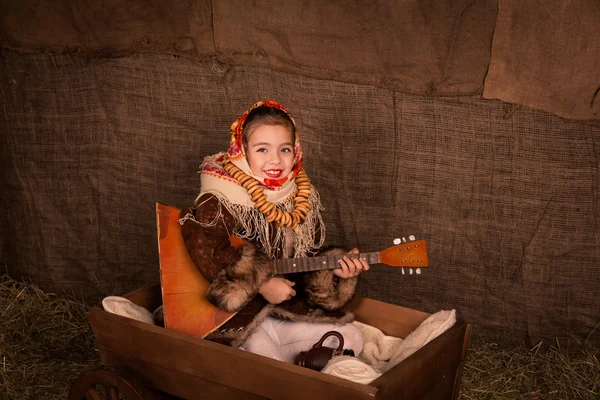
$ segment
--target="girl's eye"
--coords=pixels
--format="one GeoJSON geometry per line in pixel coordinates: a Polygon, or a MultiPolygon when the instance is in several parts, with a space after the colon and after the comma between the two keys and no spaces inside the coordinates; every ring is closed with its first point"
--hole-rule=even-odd
{"type": "Polygon", "coordinates": [[[268,150],[265,148],[259,148],[255,151],[260,152],[265,152],[268,150]]]}
{"type": "Polygon", "coordinates": [[[292,148],[284,148],[283,147],[282,152],[291,152],[293,151],[292,148]]]}

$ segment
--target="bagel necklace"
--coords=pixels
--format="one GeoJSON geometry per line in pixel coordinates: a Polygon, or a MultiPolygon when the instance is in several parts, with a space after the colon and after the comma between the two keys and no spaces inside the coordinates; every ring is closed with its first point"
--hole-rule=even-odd
{"type": "Polygon", "coordinates": [[[287,227],[294,229],[305,221],[309,212],[312,207],[308,199],[311,193],[311,187],[310,180],[304,170],[300,170],[295,179],[297,187],[297,192],[294,201],[294,208],[292,212],[284,211],[276,207],[274,203],[268,201],[264,189],[255,178],[248,175],[230,161],[229,157],[225,157],[223,161],[223,168],[229,175],[235,179],[246,189],[252,200],[255,203],[254,207],[264,214],[268,223],[274,222],[280,227],[287,227]]]}

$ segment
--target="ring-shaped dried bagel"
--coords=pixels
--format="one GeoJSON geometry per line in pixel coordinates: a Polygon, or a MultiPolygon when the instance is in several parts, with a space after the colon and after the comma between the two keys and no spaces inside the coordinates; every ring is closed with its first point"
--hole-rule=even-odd
{"type": "Polygon", "coordinates": [[[227,162],[224,161],[223,164],[223,168],[227,170],[235,170],[240,169],[231,162],[232,161],[227,160],[227,162]]]}
{"type": "Polygon", "coordinates": [[[310,202],[296,202],[295,207],[296,208],[302,208],[307,210],[308,212],[311,208],[310,202]]]}
{"type": "Polygon", "coordinates": [[[234,171],[232,177],[237,180],[239,181],[243,176],[247,176],[244,172],[238,169],[237,171],[234,171]]]}
{"type": "Polygon", "coordinates": [[[308,214],[309,210],[305,208],[298,207],[298,205],[297,204],[294,211],[296,211],[301,214],[304,218],[305,219],[308,214]]]}
{"type": "Polygon", "coordinates": [[[276,211],[277,215],[275,219],[277,221],[281,221],[283,212],[280,209],[276,208],[276,211]]]}
{"type": "Polygon", "coordinates": [[[291,215],[292,219],[294,225],[298,225],[298,224],[300,221],[300,219],[297,212],[294,210],[291,215]]]}
{"type": "Polygon", "coordinates": [[[259,185],[259,182],[254,179],[249,182],[245,183],[244,187],[248,190],[249,190],[259,185]]]}
{"type": "Polygon", "coordinates": [[[233,176],[234,170],[234,169],[230,167],[228,168],[229,167],[224,167],[224,170],[231,176],[233,176]]]}
{"type": "Polygon", "coordinates": [[[245,174],[244,176],[237,180],[241,183],[239,184],[243,185],[246,181],[253,179],[251,176],[245,174]]]}
{"type": "Polygon", "coordinates": [[[297,187],[297,191],[305,193],[306,192],[309,196],[311,192],[311,190],[309,186],[305,187],[301,186],[303,185],[298,185],[297,187]]]}
{"type": "Polygon", "coordinates": [[[268,217],[270,217],[274,219],[276,218],[277,214],[277,209],[275,206],[269,213],[268,217]]]}
{"type": "Polygon", "coordinates": [[[265,199],[266,199],[266,195],[261,191],[256,191],[256,192],[251,195],[253,196],[250,196],[252,201],[256,203],[257,202],[264,198],[265,199]]]}
{"type": "Polygon", "coordinates": [[[271,210],[274,206],[274,204],[267,201],[259,207],[257,207],[265,216],[269,214],[271,210]]]}
{"type": "Polygon", "coordinates": [[[283,214],[284,218],[284,222],[286,226],[289,226],[291,223],[292,222],[290,214],[288,212],[284,212],[283,214]]]}
{"type": "Polygon", "coordinates": [[[301,212],[305,215],[309,215],[308,214],[310,210],[309,205],[308,203],[303,203],[301,204],[296,204],[295,209],[299,210],[301,212]]]}
{"type": "Polygon", "coordinates": [[[256,209],[260,209],[261,207],[267,203],[267,201],[266,196],[263,198],[262,198],[255,202],[254,206],[256,209]]]}
{"type": "Polygon", "coordinates": [[[257,202],[263,199],[266,199],[266,195],[261,191],[257,191],[251,196],[251,200],[256,203],[257,202]]]}
{"type": "Polygon", "coordinates": [[[257,185],[254,186],[250,188],[247,188],[247,192],[250,196],[251,195],[257,191],[264,191],[263,188],[257,185]]]}
{"type": "Polygon", "coordinates": [[[270,202],[266,201],[266,203],[260,207],[260,211],[265,215],[267,216],[275,206],[275,204],[270,202]]]}
{"type": "Polygon", "coordinates": [[[275,208],[270,211],[272,212],[268,212],[270,213],[266,215],[266,221],[269,223],[273,222],[275,219],[277,214],[276,213],[275,208]]]}
{"type": "Polygon", "coordinates": [[[309,201],[306,197],[296,196],[295,200],[295,204],[309,203],[309,201]]]}
{"type": "Polygon", "coordinates": [[[296,184],[309,183],[310,181],[310,180],[307,175],[300,176],[300,173],[295,179],[296,184]]]}
{"type": "Polygon", "coordinates": [[[286,221],[285,212],[282,212],[282,216],[280,220],[278,220],[278,226],[282,227],[285,226],[286,226],[286,221]]]}

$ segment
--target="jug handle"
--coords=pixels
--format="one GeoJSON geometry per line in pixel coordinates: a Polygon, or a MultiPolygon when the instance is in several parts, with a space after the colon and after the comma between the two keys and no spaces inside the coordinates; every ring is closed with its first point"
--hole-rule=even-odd
{"type": "Polygon", "coordinates": [[[337,349],[336,348],[336,352],[341,353],[343,350],[344,341],[343,337],[339,332],[335,331],[330,331],[326,333],[325,333],[319,341],[313,345],[313,348],[321,347],[325,339],[331,336],[335,336],[337,337],[339,341],[339,345],[337,349]]]}

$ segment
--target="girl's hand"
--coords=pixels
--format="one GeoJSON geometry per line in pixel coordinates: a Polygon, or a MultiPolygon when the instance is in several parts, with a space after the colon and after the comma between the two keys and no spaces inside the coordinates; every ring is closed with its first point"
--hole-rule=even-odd
{"type": "Polygon", "coordinates": [[[280,277],[273,277],[259,288],[259,292],[269,303],[274,304],[278,304],[291,299],[292,297],[296,295],[296,291],[292,287],[296,283],[280,277]]]}
{"type": "MultiPolygon", "coordinates": [[[[358,276],[363,270],[366,271],[370,268],[366,260],[361,258],[349,257],[345,256],[339,260],[340,267],[333,270],[334,274],[341,278],[345,279],[358,276]]],[[[355,248],[351,250],[348,254],[359,254],[359,250],[355,248]]]]}

